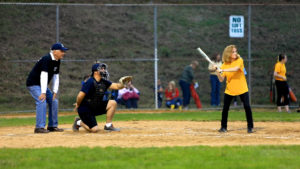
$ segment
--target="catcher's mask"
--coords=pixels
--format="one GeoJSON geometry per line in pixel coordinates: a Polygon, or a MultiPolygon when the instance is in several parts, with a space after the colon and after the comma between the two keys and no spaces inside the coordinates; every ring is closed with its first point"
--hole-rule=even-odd
{"type": "Polygon", "coordinates": [[[109,74],[107,70],[108,66],[104,63],[97,63],[93,65],[92,68],[92,74],[93,76],[93,72],[98,71],[99,71],[102,78],[108,80],[109,78],[109,74]]]}

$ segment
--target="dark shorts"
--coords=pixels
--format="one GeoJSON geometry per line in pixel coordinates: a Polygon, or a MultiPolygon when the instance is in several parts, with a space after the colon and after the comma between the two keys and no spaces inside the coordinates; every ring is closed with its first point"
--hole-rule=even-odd
{"type": "Polygon", "coordinates": [[[107,108],[108,101],[104,101],[100,104],[102,105],[96,110],[98,111],[82,112],[78,112],[80,118],[90,129],[96,126],[97,126],[96,116],[104,114],[108,113],[107,112],[106,108],[107,108]]]}

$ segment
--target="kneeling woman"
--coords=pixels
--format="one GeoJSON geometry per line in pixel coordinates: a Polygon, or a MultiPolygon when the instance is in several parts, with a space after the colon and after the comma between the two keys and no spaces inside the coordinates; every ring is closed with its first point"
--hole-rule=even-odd
{"type": "Polygon", "coordinates": [[[165,90],[166,104],[167,107],[172,109],[177,108],[181,110],[182,108],[182,101],[179,97],[179,91],[177,87],[176,89],[176,86],[175,81],[170,81],[168,85],[168,88],[165,90]]]}
{"type": "MultiPolygon", "coordinates": [[[[223,63],[220,70],[219,68],[217,71],[217,75],[220,82],[223,82],[226,77],[226,87],[224,97],[224,104],[222,114],[221,128],[220,128],[219,132],[227,132],[227,125],[228,113],[232,99],[236,96],[239,96],[243,103],[246,114],[247,121],[248,125],[248,133],[253,133],[253,122],[252,113],[249,101],[249,97],[247,84],[244,72],[244,65],[243,60],[237,52],[237,49],[235,45],[229,45],[224,49],[222,58],[223,62],[223,63]]],[[[217,65],[215,68],[217,69],[217,65]]]]}

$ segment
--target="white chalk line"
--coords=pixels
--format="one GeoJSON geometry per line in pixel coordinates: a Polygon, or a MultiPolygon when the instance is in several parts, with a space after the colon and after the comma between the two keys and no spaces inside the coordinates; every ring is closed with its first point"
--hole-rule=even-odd
{"type": "MultiPolygon", "coordinates": [[[[226,133],[218,133],[217,128],[205,129],[206,130],[212,130],[212,132],[200,131],[195,131],[195,129],[187,128],[183,128],[182,130],[183,132],[178,131],[178,128],[160,128],[156,127],[154,128],[150,128],[149,132],[154,131],[158,132],[156,131],[158,130],[163,132],[161,133],[144,134],[134,133],[135,134],[127,133],[122,133],[122,131],[130,132],[130,130],[141,131],[146,130],[142,128],[124,127],[122,129],[121,127],[121,132],[104,132],[102,131],[98,133],[80,133],[76,132],[74,133],[66,132],[68,133],[62,132],[63,133],[58,132],[48,133],[50,134],[54,134],[64,136],[71,136],[78,135],[82,136],[83,135],[91,137],[105,137],[112,136],[135,137],[163,137],[178,136],[179,134],[182,136],[208,137],[222,138],[235,137],[241,138],[246,137],[250,138],[267,139],[280,139],[284,140],[293,139],[300,140],[300,136],[274,136],[266,134],[248,133],[246,133],[246,129],[244,134],[236,133],[232,133],[232,132],[241,130],[243,129],[239,129],[231,130],[226,133]],[[170,132],[170,130],[176,130],[179,132],[170,132]],[[164,131],[168,131],[169,132],[164,132],[164,131]]],[[[27,133],[19,134],[10,133],[8,134],[0,135],[0,138],[10,137],[35,136],[45,136],[49,134],[37,134],[31,133],[25,134],[27,133]]],[[[65,131],[72,131],[72,129],[70,128],[66,128],[65,131]]],[[[201,129],[196,129],[199,130],[201,129]]]]}

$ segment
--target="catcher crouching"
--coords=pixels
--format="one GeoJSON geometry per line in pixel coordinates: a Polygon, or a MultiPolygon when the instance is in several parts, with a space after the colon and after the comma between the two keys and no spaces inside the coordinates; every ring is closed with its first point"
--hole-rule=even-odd
{"type": "Polygon", "coordinates": [[[132,76],[125,76],[119,79],[119,83],[113,83],[107,79],[109,75],[107,69],[107,65],[103,63],[97,63],[92,66],[92,72],[91,76],[82,86],[81,90],[77,96],[77,98],[74,110],[78,112],[80,118],[76,117],[75,118],[73,126],[73,131],[79,131],[79,128],[82,127],[90,132],[97,132],[100,130],[96,120],[96,116],[106,114],[106,123],[103,130],[110,131],[120,131],[120,129],[113,126],[112,121],[114,115],[117,107],[117,104],[115,100],[108,100],[104,99],[105,92],[109,89],[114,90],[118,90],[124,88],[125,84],[132,80],[132,76]]]}

